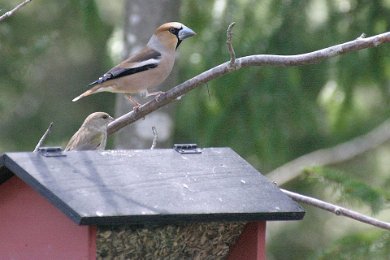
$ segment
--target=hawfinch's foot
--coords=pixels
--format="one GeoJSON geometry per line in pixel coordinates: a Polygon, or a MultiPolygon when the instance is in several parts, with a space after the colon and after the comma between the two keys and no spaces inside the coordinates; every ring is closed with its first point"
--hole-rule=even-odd
{"type": "Polygon", "coordinates": [[[135,112],[139,110],[139,108],[141,105],[139,102],[130,95],[127,94],[125,95],[126,97],[130,102],[133,107],[133,109],[135,112]]]}
{"type": "Polygon", "coordinates": [[[147,92],[145,96],[146,97],[155,96],[155,100],[158,101],[159,101],[159,97],[164,94],[166,93],[162,91],[157,91],[155,92],[149,93],[147,92]]]}

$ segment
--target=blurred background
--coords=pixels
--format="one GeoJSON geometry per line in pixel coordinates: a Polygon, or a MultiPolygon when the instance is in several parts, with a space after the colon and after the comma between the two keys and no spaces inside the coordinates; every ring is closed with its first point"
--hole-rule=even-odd
{"type": "MultiPolygon", "coordinates": [[[[121,97],[110,93],[100,93],[72,103],[72,99],[87,89],[88,84],[96,79],[131,52],[145,44],[155,28],[164,22],[178,20],[197,32],[196,37],[188,39],[180,46],[174,72],[161,88],[165,90],[229,59],[225,45],[227,25],[236,21],[233,41],[237,57],[255,54],[298,54],[312,51],[355,39],[365,32],[369,36],[390,30],[390,0],[367,1],[363,0],[263,0],[163,1],[125,0],[118,1],[86,0],[52,1],[34,0],[10,18],[0,23],[0,152],[19,151],[32,151],[51,121],[54,125],[45,145],[64,146],[86,117],[94,111],[105,111],[117,117],[131,110],[130,104],[121,97]]],[[[390,114],[390,44],[384,44],[377,47],[336,57],[317,64],[295,67],[254,67],[242,69],[211,82],[192,91],[180,100],[123,129],[109,138],[109,148],[150,148],[152,137],[151,125],[155,125],[159,133],[158,148],[170,148],[175,143],[196,143],[202,147],[231,147],[264,174],[302,155],[348,141],[371,131],[387,120],[390,114]]],[[[303,221],[284,223],[273,222],[268,224],[267,259],[387,259],[390,254],[390,233],[304,205],[307,212],[303,221]]],[[[383,144],[348,161],[310,169],[284,185],[287,189],[333,202],[381,219],[389,221],[390,175],[390,141],[383,144]]],[[[0,4],[1,14],[11,9],[21,1],[2,0],[0,4]]]]}

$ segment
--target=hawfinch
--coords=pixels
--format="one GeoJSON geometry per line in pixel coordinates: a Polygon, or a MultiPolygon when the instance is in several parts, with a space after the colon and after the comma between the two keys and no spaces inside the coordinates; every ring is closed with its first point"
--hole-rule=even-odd
{"type": "Polygon", "coordinates": [[[170,22],[164,24],[157,28],[145,47],[132,55],[118,65],[114,67],[97,80],[88,85],[93,87],[71,101],[75,102],[83,97],[100,92],[124,93],[132,101],[130,94],[143,93],[147,96],[158,94],[162,92],[148,93],[148,89],[157,86],[167,78],[173,67],[175,59],[175,51],[183,40],[196,34],[193,30],[178,22],[170,22]]]}
{"type": "Polygon", "coordinates": [[[88,116],[83,123],[80,128],[72,137],[66,146],[65,151],[80,150],[104,150],[106,145],[107,137],[107,128],[108,124],[114,120],[109,114],[102,112],[95,112],[88,116]]]}

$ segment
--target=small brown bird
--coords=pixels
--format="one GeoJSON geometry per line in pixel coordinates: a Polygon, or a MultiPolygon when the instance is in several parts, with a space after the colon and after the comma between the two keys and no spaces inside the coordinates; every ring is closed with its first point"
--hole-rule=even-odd
{"type": "Polygon", "coordinates": [[[175,59],[175,51],[183,40],[196,34],[193,30],[178,22],[171,22],[164,24],[157,28],[145,47],[132,55],[118,65],[114,67],[97,80],[88,85],[93,87],[71,101],[74,102],[86,96],[100,92],[104,92],[123,93],[132,101],[130,94],[143,93],[147,96],[156,95],[163,92],[148,93],[148,89],[157,86],[165,80],[172,70],[175,59]]]}
{"type": "Polygon", "coordinates": [[[106,145],[107,137],[107,128],[108,124],[114,120],[109,114],[102,112],[95,112],[88,116],[83,123],[80,128],[72,137],[66,146],[65,151],[80,150],[104,150],[106,145]]]}

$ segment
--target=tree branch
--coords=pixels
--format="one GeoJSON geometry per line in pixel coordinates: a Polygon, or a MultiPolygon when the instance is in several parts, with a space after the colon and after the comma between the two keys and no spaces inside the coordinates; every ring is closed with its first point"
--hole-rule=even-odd
{"type": "Polygon", "coordinates": [[[152,100],[139,107],[138,111],[132,111],[118,118],[109,125],[107,133],[112,134],[152,112],[174,101],[193,89],[207,82],[244,67],[257,66],[296,66],[308,64],[313,64],[329,58],[356,51],[377,46],[381,44],[390,42],[390,32],[376,35],[371,37],[365,38],[360,37],[354,40],[319,50],[308,53],[296,55],[252,55],[235,59],[235,63],[241,65],[230,67],[230,61],[226,62],[210,69],[180,84],[159,96],[158,100],[152,100]]]}
{"type": "Polygon", "coordinates": [[[27,4],[33,0],[25,0],[25,1],[17,5],[16,7],[0,16],[0,22],[13,15],[14,13],[27,4]]]}
{"type": "Polygon", "coordinates": [[[387,230],[390,230],[390,223],[381,221],[379,220],[365,215],[352,210],[347,209],[343,207],[339,206],[317,199],[299,194],[289,191],[282,189],[280,190],[296,201],[300,202],[322,209],[326,210],[335,214],[339,216],[340,215],[357,220],[358,221],[387,230]]]}
{"type": "Polygon", "coordinates": [[[280,186],[299,176],[305,168],[315,166],[323,166],[337,163],[349,160],[374,148],[390,140],[390,119],[389,119],[366,134],[353,139],[330,148],[318,150],[302,156],[292,161],[291,161],[272,171],[266,175],[267,177],[275,182],[280,186]]]}
{"type": "Polygon", "coordinates": [[[34,150],[33,151],[33,152],[37,152],[39,148],[40,148],[50,132],[53,125],[53,123],[52,121],[49,125],[49,126],[37,144],[34,150]]]}
{"type": "MultiPolygon", "coordinates": [[[[232,44],[232,29],[235,23],[231,23],[227,30],[227,40],[226,42],[230,57],[230,61],[219,65],[204,72],[180,84],[161,95],[158,99],[154,99],[140,106],[138,110],[130,112],[118,118],[108,125],[108,133],[112,134],[124,127],[130,124],[152,112],[180,98],[189,91],[214,79],[244,67],[257,66],[296,66],[316,63],[329,58],[356,51],[368,48],[376,47],[381,44],[390,42],[390,32],[385,33],[366,38],[360,37],[351,41],[308,53],[296,55],[252,55],[236,59],[234,50],[232,44]]],[[[334,162],[342,159],[351,158],[359,154],[355,150],[357,145],[360,151],[368,150],[388,140],[387,136],[384,132],[390,133],[389,129],[390,121],[369,133],[361,139],[355,139],[350,142],[331,148],[325,155],[322,153],[315,154],[315,158],[324,157],[326,162],[334,162]]],[[[338,215],[342,215],[371,225],[390,230],[390,224],[367,216],[354,211],[319,200],[282,189],[282,191],[295,200],[301,202],[332,212],[338,215]]],[[[308,165],[308,160],[302,160],[305,167],[308,165]]],[[[309,157],[309,163],[313,159],[309,157]]]]}
{"type": "Polygon", "coordinates": [[[158,137],[158,133],[156,127],[154,126],[152,126],[153,138],[153,140],[152,145],[150,149],[152,150],[155,149],[155,148],[157,144],[158,137]]]}
{"type": "Polygon", "coordinates": [[[232,39],[233,35],[232,30],[235,24],[235,21],[228,26],[227,33],[227,38],[226,43],[228,51],[230,56],[230,60],[229,67],[234,69],[235,66],[237,66],[236,61],[236,57],[234,49],[232,43],[232,39]]]}

